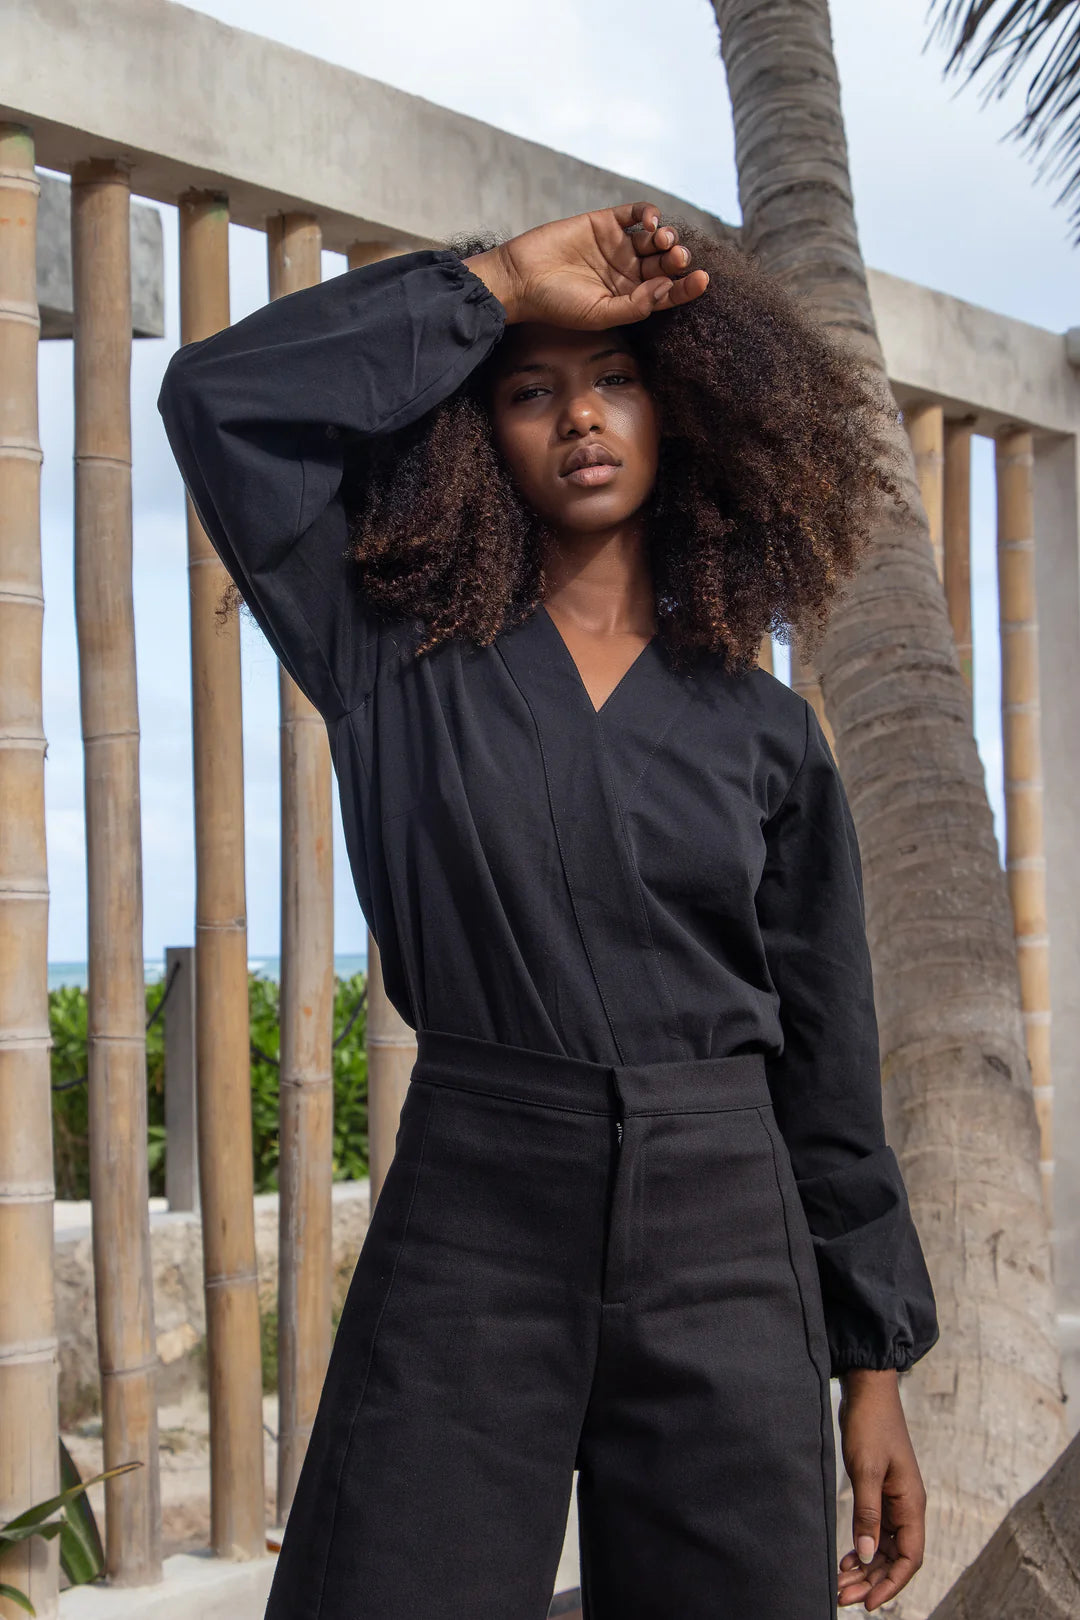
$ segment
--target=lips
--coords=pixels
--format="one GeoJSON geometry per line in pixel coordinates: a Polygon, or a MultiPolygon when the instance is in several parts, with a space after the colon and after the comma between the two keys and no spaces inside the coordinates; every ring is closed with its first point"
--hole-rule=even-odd
{"type": "Polygon", "coordinates": [[[583,468],[602,465],[615,466],[621,465],[619,459],[603,445],[598,443],[592,443],[579,446],[572,451],[563,464],[560,476],[565,477],[583,468]]]}

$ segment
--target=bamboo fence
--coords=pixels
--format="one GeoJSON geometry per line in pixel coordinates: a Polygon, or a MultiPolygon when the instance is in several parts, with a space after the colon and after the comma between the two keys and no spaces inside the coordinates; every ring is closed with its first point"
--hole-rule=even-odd
{"type": "Polygon", "coordinates": [[[85,779],[88,910],[88,1090],[94,1271],[106,1469],[137,1459],[144,1466],[105,1483],[107,1573],[117,1584],[144,1584],[160,1578],[161,1563],[155,1344],[148,1205],[147,1116],[139,738],[132,580],[130,188],[125,168],[110,160],[89,160],[74,167],[71,194],[75,407],[75,595],[85,779]]]}
{"type": "MultiPolygon", "coordinates": [[[[331,1342],[333,1092],[332,1088],[333,958],[332,771],[326,727],[317,710],[282,667],[279,673],[281,784],[281,977],[278,1356],[279,1414],[277,1517],[282,1522],[291,1504],[319,1399],[331,1342]]],[[[321,281],[321,231],[314,216],[293,213],[274,216],[267,221],[270,295],[273,299],[321,281]]]]}
{"type": "MultiPolygon", "coordinates": [[[[0,122],[0,803],[4,808],[0,846],[0,1524],[56,1491],[58,1484],[57,1409],[57,1350],[53,1288],[53,1172],[47,979],[48,887],[46,859],[42,695],[42,590],[37,372],[40,323],[37,298],[36,237],[38,192],[32,133],[22,126],[0,122]]],[[[33,1538],[0,1557],[0,1581],[27,1592],[44,1620],[57,1612],[57,1544],[33,1538]]],[[[0,1598],[0,1616],[13,1617],[20,1611],[0,1598]]]]}
{"type": "MultiPolygon", "coordinates": [[[[260,1328],[255,1259],[247,958],[243,766],[239,626],[236,618],[219,627],[214,612],[228,577],[187,500],[188,565],[191,617],[196,854],[196,1040],[197,1128],[204,1265],[211,1448],[211,1546],[221,1556],[254,1557],[265,1548],[265,1505],[260,1328]]],[[[192,189],[179,199],[181,342],[206,338],[229,324],[228,202],[221,194],[192,189]]]]}

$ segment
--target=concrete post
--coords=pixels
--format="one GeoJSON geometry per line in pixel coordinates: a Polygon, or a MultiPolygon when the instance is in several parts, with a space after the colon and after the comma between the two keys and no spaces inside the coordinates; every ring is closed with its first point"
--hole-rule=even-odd
{"type": "Polygon", "coordinates": [[[904,411],[904,420],[912,448],[920,492],[929,522],[930,536],[939,578],[944,578],[943,519],[944,420],[942,406],[934,404],[919,404],[904,411]]]}
{"type": "Polygon", "coordinates": [[[188,946],[165,948],[165,984],[167,996],[163,1015],[165,1058],[165,1117],[166,1151],[165,1192],[171,1211],[199,1211],[197,1135],[196,1002],[195,993],[195,947],[188,946]]]}

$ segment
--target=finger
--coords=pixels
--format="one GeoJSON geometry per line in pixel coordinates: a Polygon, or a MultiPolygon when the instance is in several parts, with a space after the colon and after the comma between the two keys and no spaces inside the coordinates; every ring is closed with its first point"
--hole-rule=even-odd
{"type": "Polygon", "coordinates": [[[644,229],[635,230],[630,238],[639,256],[643,258],[667,253],[678,244],[678,230],[674,227],[662,225],[650,232],[644,229]]]}
{"type": "Polygon", "coordinates": [[[646,287],[662,287],[665,289],[657,298],[653,308],[661,310],[680,307],[693,301],[706,291],[710,280],[708,272],[702,269],[697,269],[675,281],[668,281],[664,278],[658,278],[654,281],[642,283],[646,287]]]}
{"type": "Polygon", "coordinates": [[[884,1481],[884,1470],[857,1468],[852,1480],[853,1495],[852,1534],[856,1551],[864,1567],[870,1564],[877,1550],[882,1524],[882,1488],[884,1481]]]}
{"type": "Polygon", "coordinates": [[[642,201],[632,204],[626,204],[615,207],[612,212],[618,224],[625,230],[635,225],[644,225],[647,231],[652,232],[660,224],[661,212],[658,206],[648,201],[642,201]]]}
{"type": "Polygon", "coordinates": [[[866,1607],[870,1610],[876,1609],[896,1595],[911,1579],[919,1566],[909,1559],[899,1558],[891,1566],[887,1574],[872,1582],[871,1589],[866,1601],[866,1607]]]}
{"type": "Polygon", "coordinates": [[[692,257],[690,250],[680,243],[660,253],[650,253],[642,256],[640,267],[641,277],[645,279],[660,275],[672,277],[685,271],[689,265],[692,257]]]}

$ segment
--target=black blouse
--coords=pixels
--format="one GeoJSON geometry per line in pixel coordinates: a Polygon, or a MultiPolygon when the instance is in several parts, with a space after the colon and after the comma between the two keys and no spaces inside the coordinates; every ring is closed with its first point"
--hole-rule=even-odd
{"type": "Polygon", "coordinates": [[[201,523],[281,661],[325,719],[339,788],[345,836],[360,905],[379,947],[387,995],[409,1024],[605,1063],[642,1063],[760,1051],[817,1253],[834,1374],[853,1367],[907,1369],[938,1337],[934,1298],[899,1167],[884,1137],[878,1044],[856,834],[838,773],[813,709],[764,670],[733,677],[715,659],[678,674],[655,636],[597,712],[560,634],[544,606],[484,648],[458,638],[413,661],[423,626],[376,616],[348,559],[342,477],[350,447],[413,422],[457,389],[503,335],[504,307],[451,251],[427,249],[362,268],[281,298],[171,358],[157,404],[201,523]]]}

